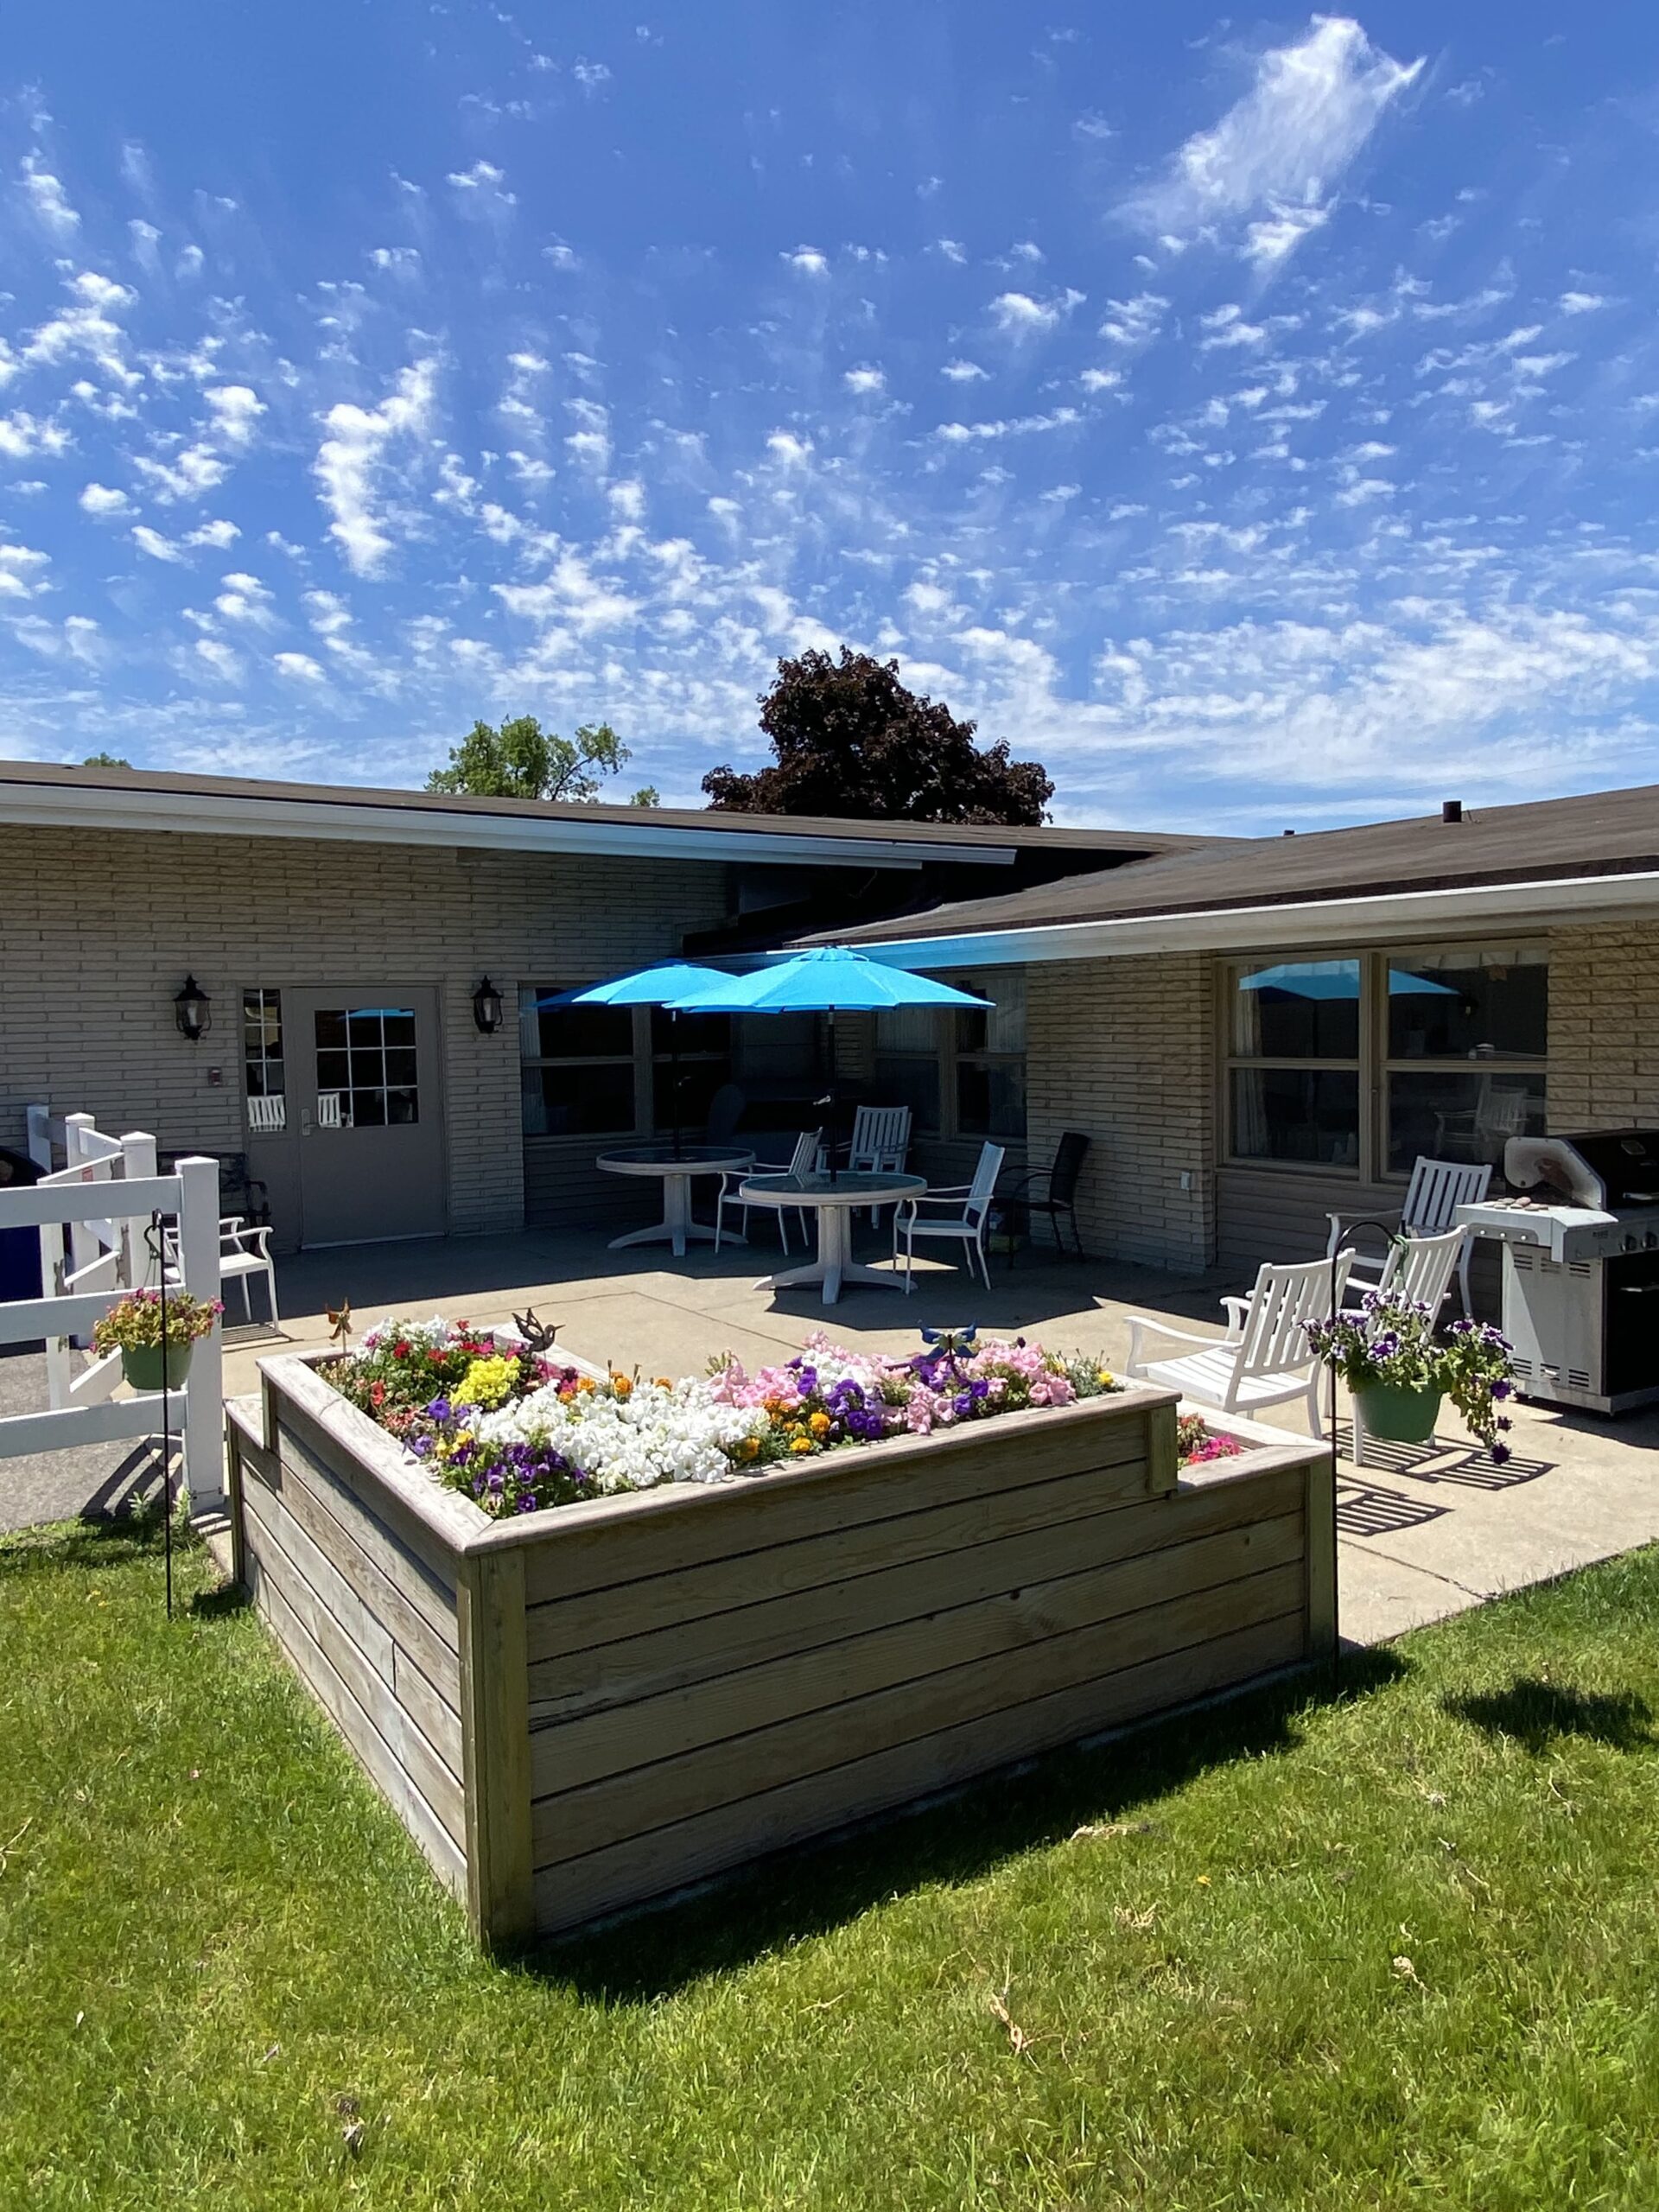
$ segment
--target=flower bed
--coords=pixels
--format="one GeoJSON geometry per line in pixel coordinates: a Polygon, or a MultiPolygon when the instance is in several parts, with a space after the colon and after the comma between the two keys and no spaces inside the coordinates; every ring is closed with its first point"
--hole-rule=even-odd
{"type": "Polygon", "coordinates": [[[569,1927],[1045,1749],[1173,1708],[1329,1652],[1334,1634],[1330,1463],[1319,1446],[1229,1419],[1225,1434],[1182,1419],[1173,1395],[1029,1345],[937,1340],[910,1361],[873,1361],[816,1338],[797,1360],[752,1375],[725,1357],[696,1382],[636,1382],[489,1332],[397,1325],[353,1356],[264,1360],[262,1402],[232,1408],[233,1527],[244,1577],[282,1645],[489,1943],[569,1927]]]}
{"type": "MultiPolygon", "coordinates": [[[[674,1483],[716,1483],[843,1449],[1097,1397],[1121,1388],[1099,1355],[1052,1353],[1024,1339],[978,1341],[975,1331],[932,1335],[916,1356],[899,1359],[849,1351],[819,1331],[792,1361],[749,1375],[734,1355],[720,1355],[700,1379],[588,1373],[550,1353],[531,1351],[518,1337],[436,1317],[428,1323],[388,1319],[330,1371],[334,1387],[399,1441],[440,1480],[496,1518],[674,1483]]],[[[1214,1457],[1222,1445],[1194,1436],[1193,1450],[1214,1457]]]]}

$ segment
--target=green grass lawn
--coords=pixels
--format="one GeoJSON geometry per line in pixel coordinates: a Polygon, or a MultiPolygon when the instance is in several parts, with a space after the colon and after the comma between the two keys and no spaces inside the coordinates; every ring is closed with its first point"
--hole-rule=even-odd
{"type": "Polygon", "coordinates": [[[981,2208],[1588,2207],[1659,2204],[1659,1551],[1592,1571],[1351,1662],[1338,1697],[1281,1689],[1001,1783],[831,1849],[796,1856],[675,1909],[506,1968],[473,1957],[461,1920],[245,1610],[216,1595],[201,1553],[182,1562],[186,1611],[166,1624],[156,1535],[54,1530],[0,1542],[0,2206],[179,2207],[981,2208]]]}

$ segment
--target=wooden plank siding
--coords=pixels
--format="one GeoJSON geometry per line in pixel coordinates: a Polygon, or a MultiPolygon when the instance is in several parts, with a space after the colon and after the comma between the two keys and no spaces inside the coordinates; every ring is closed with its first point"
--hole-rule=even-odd
{"type": "MultiPolygon", "coordinates": [[[[1330,1234],[1329,1213],[1396,1222],[1407,1188],[1403,1179],[1385,1184],[1363,1183],[1352,1176],[1327,1175],[1307,1170],[1229,1166],[1217,1171],[1217,1263],[1250,1279],[1264,1259],[1287,1263],[1322,1256],[1330,1234]]],[[[1501,1276],[1499,1248],[1476,1239],[1471,1263],[1471,1294],[1478,1318],[1497,1319],[1501,1276]]],[[[1364,1238],[1364,1250],[1380,1251],[1382,1239],[1373,1234],[1364,1238]]]]}
{"type": "Polygon", "coordinates": [[[1324,1550],[1329,1466],[1319,1448],[1237,1423],[1246,1452],[1178,1480],[1171,1395],[1147,1389],[714,1485],[672,1485],[499,1522],[438,1485],[326,1383],[326,1361],[286,1357],[264,1362],[264,1399],[231,1408],[234,1520],[245,1580],[287,1655],[491,1947],[560,1930],[1081,1736],[1095,1734],[1328,1653],[1332,1618],[1324,1550]]]}

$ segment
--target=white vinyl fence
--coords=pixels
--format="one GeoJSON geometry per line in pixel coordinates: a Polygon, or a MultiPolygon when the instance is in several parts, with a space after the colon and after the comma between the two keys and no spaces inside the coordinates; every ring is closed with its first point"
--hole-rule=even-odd
{"type": "MultiPolygon", "coordinates": [[[[77,1347],[89,1344],[94,1324],[126,1290],[159,1282],[161,1262],[146,1242],[154,1212],[177,1218],[181,1287],[197,1300],[219,1297],[219,1163],[211,1158],[182,1159],[173,1173],[157,1174],[156,1140],[140,1132],[116,1139],[97,1130],[92,1116],[73,1114],[55,1124],[44,1108],[28,1109],[29,1155],[49,1167],[53,1136],[59,1135],[67,1164],[31,1187],[0,1189],[0,1230],[35,1226],[41,1237],[41,1296],[0,1303],[0,1343],[46,1342],[48,1408],[0,1420],[0,1459],[58,1447],[149,1437],[162,1433],[162,1393],[115,1394],[123,1382],[119,1353],[82,1363],[77,1347]]],[[[187,1383],[169,1395],[168,1427],[181,1438],[193,1514],[215,1511],[223,1505],[222,1360],[219,1327],[194,1346],[187,1383]]]]}

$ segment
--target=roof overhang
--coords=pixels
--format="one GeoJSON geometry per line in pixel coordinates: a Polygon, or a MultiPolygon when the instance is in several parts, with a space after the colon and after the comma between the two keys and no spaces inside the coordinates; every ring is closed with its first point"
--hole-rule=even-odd
{"type": "Polygon", "coordinates": [[[907,840],[904,837],[763,831],[653,823],[643,809],[639,823],[548,817],[330,800],[0,780],[0,821],[16,825],[230,836],[494,850],[697,860],[725,864],[804,865],[917,871],[928,861],[1007,868],[1017,859],[1014,847],[907,840]]]}
{"type": "Polygon", "coordinates": [[[859,949],[878,960],[910,969],[982,967],[1200,950],[1243,952],[1385,941],[1500,925],[1510,930],[1551,921],[1615,919],[1636,908],[1659,906],[1659,871],[1643,872],[1542,880],[1139,916],[861,943],[859,949]]]}

